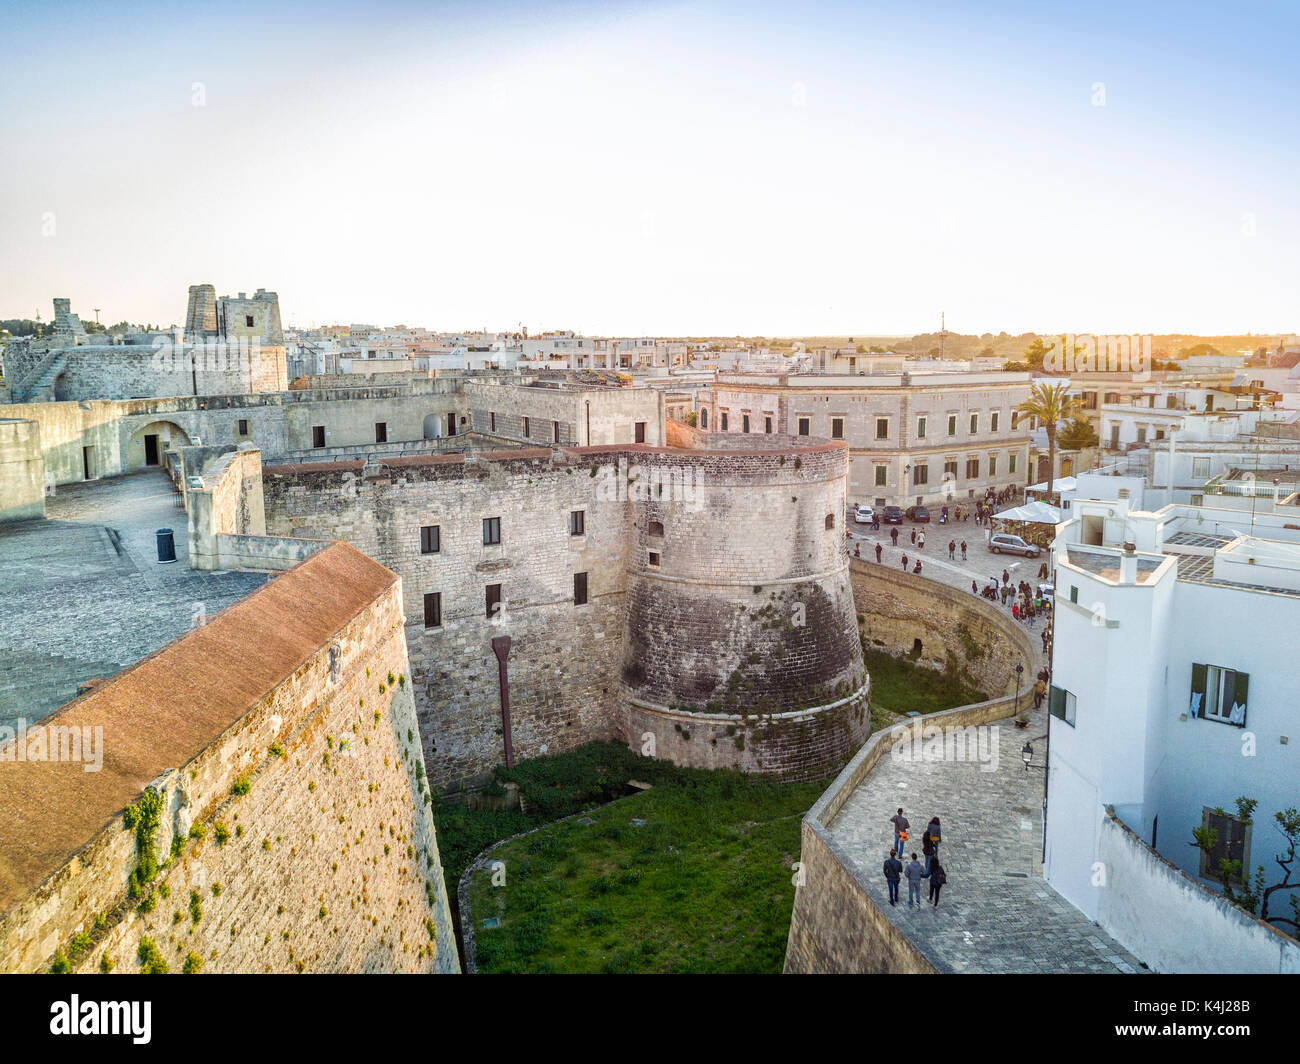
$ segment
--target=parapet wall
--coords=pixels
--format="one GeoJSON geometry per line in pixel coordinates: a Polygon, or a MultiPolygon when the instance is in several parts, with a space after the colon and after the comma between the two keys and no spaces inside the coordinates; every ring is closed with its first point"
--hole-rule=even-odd
{"type": "Polygon", "coordinates": [[[390,572],[337,543],[176,642],[47,718],[47,725],[102,728],[103,770],[84,773],[82,764],[0,758],[0,971],[46,971],[63,954],[75,971],[140,971],[150,943],[171,972],[199,965],[204,972],[423,972],[459,970],[425,781],[401,622],[400,584],[390,572]],[[144,835],[125,826],[124,813],[148,787],[162,797],[155,828],[144,835]],[[132,891],[131,877],[146,850],[162,865],[155,878],[132,891]]]}
{"type": "Polygon", "coordinates": [[[45,517],[44,463],[41,452],[39,426],[36,422],[25,419],[0,418],[0,522],[45,517]]]}

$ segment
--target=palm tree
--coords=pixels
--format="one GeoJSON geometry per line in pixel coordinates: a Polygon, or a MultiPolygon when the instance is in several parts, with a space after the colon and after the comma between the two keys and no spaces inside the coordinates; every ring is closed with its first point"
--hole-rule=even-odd
{"type": "Polygon", "coordinates": [[[1067,383],[1054,383],[1042,380],[1033,383],[1028,397],[1017,409],[1021,414],[1034,417],[1045,427],[1049,446],[1049,470],[1047,483],[1049,503],[1053,494],[1058,423],[1070,418],[1081,409],[1077,401],[1067,394],[1067,383]]]}

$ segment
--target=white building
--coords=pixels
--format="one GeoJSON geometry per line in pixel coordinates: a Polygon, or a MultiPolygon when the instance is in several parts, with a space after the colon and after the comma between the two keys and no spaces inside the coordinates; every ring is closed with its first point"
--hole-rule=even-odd
{"type": "MultiPolygon", "coordinates": [[[[1047,755],[1045,878],[1066,898],[1157,971],[1300,971],[1300,944],[1225,901],[1212,874],[1220,856],[1237,859],[1250,871],[1263,864],[1268,885],[1281,879],[1273,858],[1283,840],[1272,824],[1274,813],[1300,804],[1300,702],[1296,697],[1295,633],[1300,630],[1300,509],[1285,505],[1254,517],[1242,510],[1170,505],[1156,512],[1132,510],[1127,501],[1076,500],[1053,545],[1056,574],[1055,638],[1047,755]],[[1193,828],[1216,828],[1217,851],[1207,858],[1193,843],[1193,828]],[[1234,817],[1239,795],[1259,801],[1251,825],[1234,817]]],[[[1296,918],[1284,891],[1271,901],[1270,915],[1296,918]]]]}

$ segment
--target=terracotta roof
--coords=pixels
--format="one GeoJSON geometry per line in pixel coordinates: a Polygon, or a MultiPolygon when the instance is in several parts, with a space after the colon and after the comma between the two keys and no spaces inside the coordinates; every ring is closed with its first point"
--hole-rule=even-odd
{"type": "Polygon", "coordinates": [[[41,726],[103,727],[102,769],[95,773],[70,763],[0,761],[0,915],[59,869],[166,769],[185,766],[397,580],[396,575],[347,544],[334,543],[180,638],[42,720],[41,726]]]}

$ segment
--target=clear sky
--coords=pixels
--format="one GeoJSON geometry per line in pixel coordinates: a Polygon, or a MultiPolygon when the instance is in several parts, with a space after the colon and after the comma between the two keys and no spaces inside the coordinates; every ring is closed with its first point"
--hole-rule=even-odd
{"type": "Polygon", "coordinates": [[[181,321],[189,283],[212,282],[221,294],[276,289],[285,323],[419,324],[440,329],[568,328],[602,334],[909,334],[937,329],[941,310],[954,332],[1290,332],[1300,328],[1299,9],[1294,4],[782,3],[145,3],[11,3],[0,8],[0,317],[50,315],[53,296],[67,296],[86,320],[181,321]]]}

